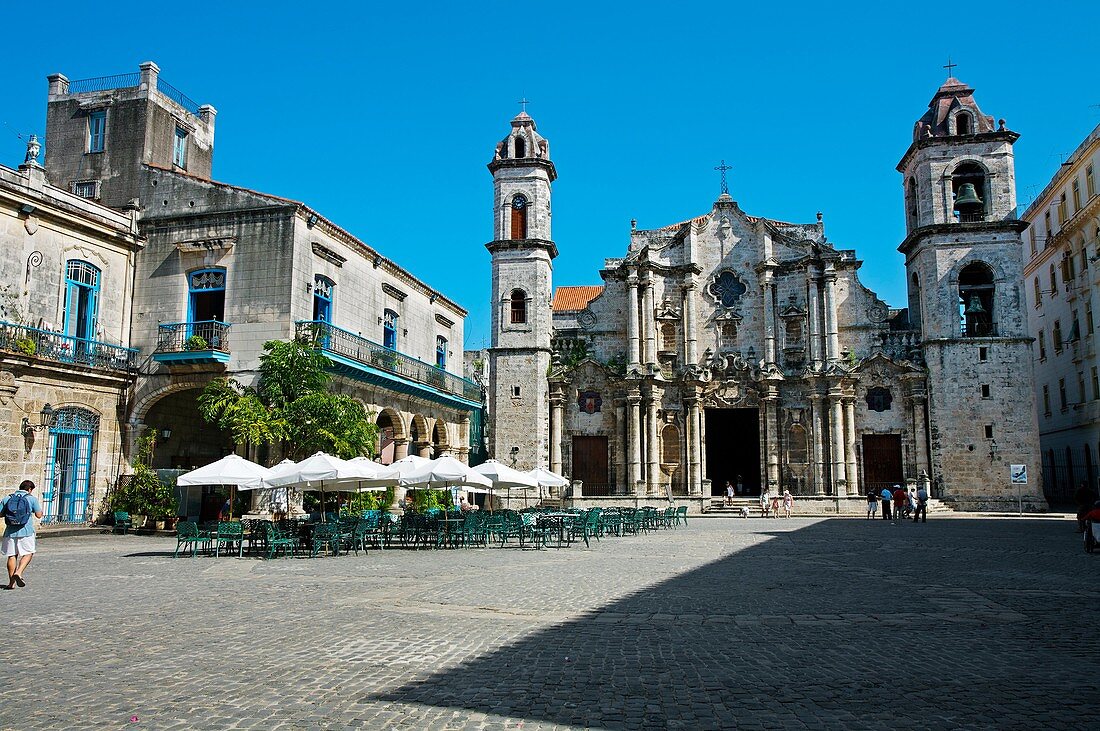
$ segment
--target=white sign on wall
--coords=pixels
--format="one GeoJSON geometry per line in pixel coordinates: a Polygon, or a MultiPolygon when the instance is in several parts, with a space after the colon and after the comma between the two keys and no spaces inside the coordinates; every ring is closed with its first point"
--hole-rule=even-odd
{"type": "Polygon", "coordinates": [[[1010,478],[1012,484],[1028,484],[1027,469],[1027,465],[1018,464],[1010,465],[1010,478]]]}

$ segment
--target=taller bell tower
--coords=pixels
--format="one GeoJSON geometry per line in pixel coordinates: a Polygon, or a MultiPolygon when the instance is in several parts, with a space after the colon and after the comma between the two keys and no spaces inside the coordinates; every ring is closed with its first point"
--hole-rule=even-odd
{"type": "Polygon", "coordinates": [[[488,443],[492,457],[522,470],[548,466],[549,406],[546,378],[551,358],[552,309],[552,261],[558,252],[551,238],[551,185],[557,174],[550,157],[548,141],[537,133],[534,120],[524,111],[511,120],[511,132],[499,143],[488,167],[494,179],[494,239],[486,245],[492,256],[492,328],[488,408],[492,426],[488,443]]]}
{"type": "Polygon", "coordinates": [[[1040,452],[1034,395],[1030,337],[1023,309],[1021,232],[1027,225],[1016,217],[1013,145],[1020,135],[982,113],[973,96],[974,90],[955,78],[948,78],[935,94],[926,113],[915,124],[912,143],[896,168],[903,176],[907,236],[898,249],[905,255],[911,324],[918,329],[928,372],[927,416],[933,495],[964,509],[1014,509],[1021,494],[1025,509],[1042,507],[1040,452]],[[1010,483],[1010,465],[1026,465],[1029,477],[1026,487],[1010,483]]]}

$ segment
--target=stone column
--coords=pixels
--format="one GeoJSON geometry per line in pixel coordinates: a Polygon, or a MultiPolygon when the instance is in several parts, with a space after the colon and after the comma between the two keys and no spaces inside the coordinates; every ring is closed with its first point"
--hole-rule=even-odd
{"type": "Polygon", "coordinates": [[[835,495],[840,496],[846,495],[846,465],[844,459],[843,405],[839,396],[830,395],[829,400],[831,412],[832,429],[830,443],[830,452],[832,460],[832,480],[835,495]]]}
{"type": "Polygon", "coordinates": [[[455,458],[464,464],[468,465],[470,448],[467,446],[455,448],[453,451],[455,458]]]}
{"type": "Polygon", "coordinates": [[[423,442],[418,442],[413,444],[413,446],[419,456],[426,458],[432,458],[432,447],[431,442],[425,441],[423,442]]]}
{"type": "Polygon", "coordinates": [[[820,329],[820,300],[821,296],[820,283],[820,271],[819,267],[812,265],[808,268],[809,283],[808,306],[809,333],[808,338],[810,361],[814,370],[820,368],[822,361],[822,349],[820,329]]]}
{"type": "Polygon", "coordinates": [[[825,495],[824,444],[824,436],[826,429],[826,421],[823,406],[823,400],[820,395],[815,394],[811,395],[811,427],[813,442],[813,473],[816,495],[825,495]]]}
{"type": "Polygon", "coordinates": [[[640,414],[641,395],[636,388],[630,391],[627,398],[629,415],[628,416],[628,433],[627,437],[628,445],[627,486],[630,494],[634,493],[640,477],[641,459],[641,448],[640,439],[641,435],[640,414]]]}
{"type": "Polygon", "coordinates": [[[765,446],[767,489],[773,493],[780,488],[779,443],[778,412],[778,399],[776,394],[770,394],[764,399],[765,425],[763,441],[765,446]]]}
{"type": "Polygon", "coordinates": [[[654,318],[655,314],[653,274],[646,271],[643,282],[644,291],[641,318],[641,327],[645,334],[644,339],[644,364],[656,364],[655,322],[654,318]]]}
{"type": "Polygon", "coordinates": [[[698,360],[696,323],[696,303],[695,298],[696,286],[694,274],[688,274],[685,278],[682,288],[683,298],[683,327],[685,346],[685,365],[697,364],[698,360]]]}
{"type": "Polygon", "coordinates": [[[764,308],[764,332],[765,342],[764,355],[765,363],[770,364],[776,363],[776,346],[774,293],[775,289],[773,273],[770,267],[763,271],[762,291],[764,308]]]}
{"type": "Polygon", "coordinates": [[[848,495],[860,495],[860,489],[856,459],[855,399],[846,397],[843,401],[844,405],[846,430],[845,449],[846,474],[848,482],[848,495]]]}
{"type": "Polygon", "coordinates": [[[699,437],[699,463],[702,477],[702,481],[706,479],[707,471],[706,444],[706,433],[705,410],[700,405],[697,424],[699,437]]]}
{"type": "Polygon", "coordinates": [[[826,267],[824,276],[825,292],[825,316],[827,341],[826,346],[826,356],[829,361],[835,361],[839,356],[838,324],[836,294],[836,273],[831,261],[826,267]]]}
{"type": "Polygon", "coordinates": [[[661,396],[661,389],[651,388],[647,402],[646,425],[646,450],[647,454],[646,465],[646,472],[647,492],[651,495],[658,495],[659,479],[658,412],[661,396]]]}
{"type": "Polygon", "coordinates": [[[550,398],[550,470],[556,474],[562,474],[562,441],[564,396],[561,392],[560,387],[552,387],[553,391],[550,398]]]}
{"type": "Polygon", "coordinates": [[[918,475],[923,471],[930,472],[927,435],[926,428],[926,398],[922,395],[914,395],[911,400],[912,404],[916,471],[918,475]]]}
{"type": "Polygon", "coordinates": [[[626,401],[621,398],[616,398],[614,403],[616,419],[616,444],[610,445],[610,451],[612,455],[610,468],[612,473],[609,477],[614,488],[612,494],[622,494],[626,488],[619,489],[627,480],[625,472],[625,465],[629,448],[625,433],[626,429],[626,401]]]}
{"type": "Polygon", "coordinates": [[[456,458],[464,464],[468,464],[469,460],[470,444],[470,434],[471,420],[469,415],[464,415],[460,419],[458,433],[459,445],[455,447],[456,458]]]}
{"type": "Polygon", "coordinates": [[[629,366],[639,366],[639,328],[638,277],[633,271],[626,278],[627,290],[627,324],[628,346],[627,361],[629,366]]]}
{"type": "Polygon", "coordinates": [[[409,444],[409,440],[406,438],[394,438],[394,461],[408,456],[409,444]]]}
{"type": "Polygon", "coordinates": [[[696,398],[684,399],[687,410],[685,426],[686,440],[685,456],[688,462],[687,467],[688,495],[697,496],[701,494],[701,475],[699,457],[699,406],[696,398]]]}

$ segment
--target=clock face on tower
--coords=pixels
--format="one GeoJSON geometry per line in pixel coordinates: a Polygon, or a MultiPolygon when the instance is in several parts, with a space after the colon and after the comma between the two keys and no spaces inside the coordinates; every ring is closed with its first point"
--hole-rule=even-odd
{"type": "Polygon", "coordinates": [[[513,198],[512,203],[512,208],[519,210],[524,208],[527,204],[526,198],[521,195],[518,195],[513,198]]]}

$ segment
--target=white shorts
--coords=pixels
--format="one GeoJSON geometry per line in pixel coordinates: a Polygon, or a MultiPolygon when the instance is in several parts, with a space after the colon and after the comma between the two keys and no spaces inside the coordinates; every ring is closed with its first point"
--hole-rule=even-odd
{"type": "Polygon", "coordinates": [[[0,544],[3,554],[8,557],[32,554],[36,553],[36,539],[34,535],[22,537],[14,537],[4,536],[0,544]]]}

